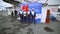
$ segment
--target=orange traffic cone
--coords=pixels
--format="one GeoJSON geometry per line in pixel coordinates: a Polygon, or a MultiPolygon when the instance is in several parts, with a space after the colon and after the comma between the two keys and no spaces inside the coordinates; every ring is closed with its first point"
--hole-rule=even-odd
{"type": "Polygon", "coordinates": [[[47,24],[52,20],[49,18],[50,14],[50,10],[48,8],[47,13],[46,22],[47,24]]]}
{"type": "Polygon", "coordinates": [[[51,19],[50,18],[46,18],[46,24],[50,23],[51,19]]]}

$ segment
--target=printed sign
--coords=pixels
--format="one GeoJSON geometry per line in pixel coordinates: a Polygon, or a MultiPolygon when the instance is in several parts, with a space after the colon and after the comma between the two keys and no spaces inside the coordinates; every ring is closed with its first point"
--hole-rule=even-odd
{"type": "Polygon", "coordinates": [[[42,9],[42,3],[40,2],[41,3],[35,2],[30,2],[26,4],[22,4],[23,8],[21,9],[24,9],[24,5],[27,5],[27,9],[30,11],[32,11],[33,7],[34,9],[34,11],[36,12],[36,16],[35,20],[36,18],[36,23],[40,23],[41,19],[42,9]]]}

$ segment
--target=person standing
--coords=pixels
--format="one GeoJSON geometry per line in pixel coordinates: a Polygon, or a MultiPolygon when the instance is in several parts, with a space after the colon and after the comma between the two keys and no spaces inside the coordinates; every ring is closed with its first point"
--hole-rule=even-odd
{"type": "Polygon", "coordinates": [[[32,12],[32,21],[35,25],[35,21],[36,13],[33,8],[31,14],[32,12]]]}
{"type": "Polygon", "coordinates": [[[14,13],[13,15],[13,10],[11,13],[11,17],[13,17],[14,13]]]}
{"type": "Polygon", "coordinates": [[[17,15],[17,10],[14,11],[15,15],[16,17],[17,15]]]}
{"type": "Polygon", "coordinates": [[[23,22],[23,11],[21,9],[19,13],[20,17],[20,21],[23,22]]]}
{"type": "Polygon", "coordinates": [[[27,19],[26,18],[26,12],[24,10],[23,15],[23,19],[25,23],[27,19]]]}
{"type": "Polygon", "coordinates": [[[30,11],[28,11],[27,14],[27,20],[30,24],[30,11]]]}

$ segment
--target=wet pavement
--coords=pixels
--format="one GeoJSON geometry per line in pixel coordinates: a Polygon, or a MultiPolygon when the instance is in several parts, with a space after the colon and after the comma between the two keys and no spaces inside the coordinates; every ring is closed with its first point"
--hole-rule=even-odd
{"type": "Polygon", "coordinates": [[[55,22],[57,21],[53,22],[48,23],[50,24],[45,24],[43,23],[39,24],[27,23],[22,23],[19,21],[17,21],[16,17],[6,16],[0,16],[0,34],[60,34],[60,22],[55,22]],[[48,28],[45,28],[46,27],[48,28]],[[51,30],[51,31],[50,32],[50,30],[51,30]]]}

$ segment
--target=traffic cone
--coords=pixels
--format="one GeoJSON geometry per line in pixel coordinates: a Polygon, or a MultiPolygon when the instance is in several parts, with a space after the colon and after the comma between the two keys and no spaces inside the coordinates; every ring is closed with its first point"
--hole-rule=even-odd
{"type": "Polygon", "coordinates": [[[50,14],[50,10],[48,8],[47,13],[46,22],[47,24],[50,23],[51,19],[49,18],[50,14]]]}
{"type": "Polygon", "coordinates": [[[46,18],[46,24],[50,23],[51,19],[50,18],[46,18]]]}

